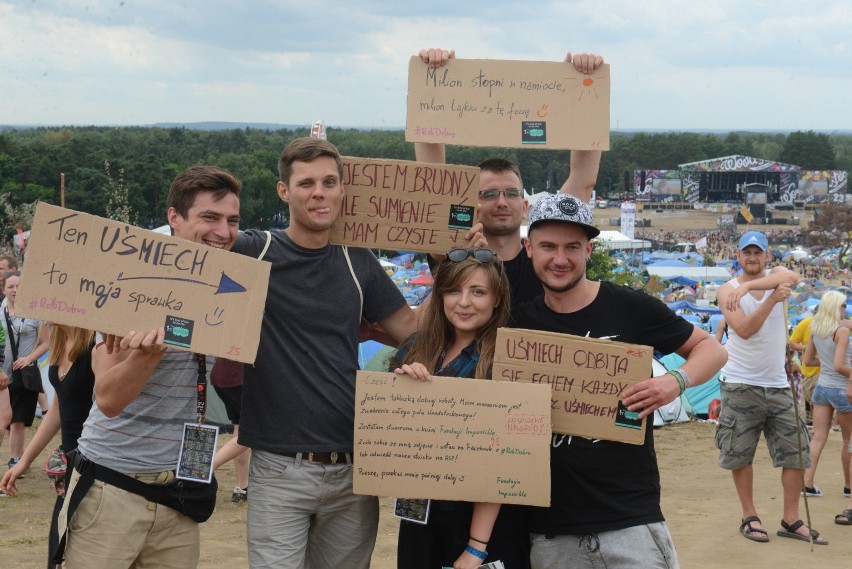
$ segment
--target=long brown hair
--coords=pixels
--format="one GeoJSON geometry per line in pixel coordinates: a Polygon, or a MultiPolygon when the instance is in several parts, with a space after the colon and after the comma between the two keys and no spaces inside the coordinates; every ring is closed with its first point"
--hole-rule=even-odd
{"type": "Polygon", "coordinates": [[[49,365],[58,365],[59,363],[61,354],[65,351],[67,340],[70,338],[72,342],[68,355],[69,362],[73,363],[87,351],[91,349],[94,342],[94,331],[71,326],[52,325],[50,332],[49,356],[48,361],[49,365]]]}
{"type": "Polygon", "coordinates": [[[467,259],[456,263],[445,257],[436,270],[431,299],[422,315],[416,340],[409,339],[399,350],[405,354],[400,361],[395,355],[391,361],[394,366],[416,362],[422,363],[430,370],[434,370],[441,354],[450,344],[454,337],[454,330],[444,311],[443,298],[448,292],[459,289],[477,268],[482,268],[486,271],[490,289],[498,302],[490,319],[479,331],[476,343],[479,355],[475,376],[479,378],[490,377],[496,343],[497,329],[508,324],[510,309],[510,292],[508,280],[502,263],[496,255],[491,261],[484,263],[477,260],[471,255],[467,259]]]}

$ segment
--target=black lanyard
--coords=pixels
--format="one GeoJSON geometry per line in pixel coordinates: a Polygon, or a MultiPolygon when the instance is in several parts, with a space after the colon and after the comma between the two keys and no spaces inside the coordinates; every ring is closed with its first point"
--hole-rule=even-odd
{"type": "Polygon", "coordinates": [[[17,338],[10,317],[7,306],[4,310],[4,314],[11,339],[10,346],[12,353],[13,361],[18,359],[18,349],[20,344],[21,336],[26,319],[22,319],[17,332],[17,338]]]}
{"type": "Polygon", "coordinates": [[[206,365],[206,356],[203,354],[195,354],[198,366],[197,379],[197,420],[198,424],[203,424],[205,419],[207,392],[207,383],[206,376],[207,372],[206,365]]]}

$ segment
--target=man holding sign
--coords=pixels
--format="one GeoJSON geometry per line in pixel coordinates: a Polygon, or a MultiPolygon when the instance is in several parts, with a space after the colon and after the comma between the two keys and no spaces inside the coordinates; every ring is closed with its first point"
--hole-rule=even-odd
{"type": "Polygon", "coordinates": [[[413,312],[370,250],[347,248],[329,243],[332,226],[341,213],[344,195],[343,164],[336,147],[323,139],[301,138],[289,143],[279,159],[278,195],[290,205],[290,226],[281,232],[246,231],[239,236],[234,251],[271,261],[272,267],[257,361],[254,366],[246,366],[239,443],[252,448],[249,482],[252,492],[247,516],[250,567],[303,568],[369,567],[378,525],[378,498],[371,496],[357,496],[352,493],[355,393],[359,331],[362,315],[371,323],[377,322],[398,345],[414,332],[416,323],[413,312]]]}
{"type": "MultiPolygon", "coordinates": [[[[532,268],[529,258],[523,252],[520,228],[527,214],[528,203],[524,196],[523,184],[519,168],[507,160],[493,157],[480,164],[480,185],[478,199],[478,220],[483,226],[482,232],[490,248],[496,251],[504,263],[511,287],[511,302],[515,304],[532,299],[542,294],[542,287],[532,268]]],[[[600,150],[573,150],[570,154],[570,174],[559,192],[572,194],[584,202],[589,200],[597,178],[601,157],[600,150]]],[[[421,162],[446,163],[445,145],[440,143],[415,142],[416,159],[421,162]]],[[[602,56],[592,54],[577,54],[573,56],[569,52],[564,61],[573,65],[580,73],[591,74],[604,63],[602,56]]],[[[431,67],[441,67],[456,55],[454,50],[434,49],[422,49],[419,54],[424,63],[431,67]]]]}
{"type": "MultiPolygon", "coordinates": [[[[586,267],[592,248],[591,239],[601,233],[594,226],[591,212],[586,204],[569,195],[545,195],[530,209],[526,251],[544,288],[544,295],[514,308],[512,326],[519,328],[556,332],[652,346],[663,353],[676,352],[687,360],[682,367],[665,375],[638,382],[621,393],[623,405],[643,419],[677,397],[687,386],[705,383],[726,362],[726,351],[710,335],[679,317],[658,300],[642,292],[586,278],[586,267]]],[[[637,567],[678,567],[677,556],[661,511],[659,474],[655,456],[651,421],[645,421],[644,445],[637,445],[554,434],[551,449],[552,506],[530,511],[533,568],[579,568],[604,566],[613,569],[631,569],[637,567]]]]}
{"type": "MultiPolygon", "coordinates": [[[[109,351],[102,342],[95,347],[92,366],[95,373],[95,403],[84,425],[76,456],[68,457],[73,470],[59,523],[61,537],[67,526],[66,567],[72,569],[80,567],[111,569],[137,567],[190,568],[198,564],[200,535],[198,523],[180,510],[189,489],[185,481],[175,482],[175,468],[182,449],[185,423],[193,423],[204,408],[196,393],[206,379],[202,356],[164,346],[165,328],[148,331],[130,331],[120,340],[120,349],[109,351]],[[179,496],[181,507],[165,500],[179,496]]],[[[239,221],[239,194],[242,183],[229,172],[215,167],[197,166],[182,172],[173,180],[168,197],[168,220],[175,236],[220,249],[230,249],[236,238],[239,221]]],[[[210,514],[215,503],[215,481],[206,488],[210,514]]],[[[211,460],[213,451],[205,449],[211,460]]]]}

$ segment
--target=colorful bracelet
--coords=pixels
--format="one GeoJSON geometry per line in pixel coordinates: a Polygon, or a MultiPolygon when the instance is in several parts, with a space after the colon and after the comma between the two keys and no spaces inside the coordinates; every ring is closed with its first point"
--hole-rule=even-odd
{"type": "Polygon", "coordinates": [[[668,374],[675,378],[678,384],[679,388],[679,396],[684,394],[686,388],[685,385],[684,380],[678,371],[679,370],[669,370],[668,374]]]}
{"type": "Polygon", "coordinates": [[[468,544],[465,549],[466,552],[476,557],[481,560],[485,560],[487,557],[487,551],[478,550],[468,544]]]}
{"type": "Polygon", "coordinates": [[[677,368],[677,370],[681,375],[684,381],[685,387],[688,388],[692,385],[687,374],[683,368],[677,368]]]}

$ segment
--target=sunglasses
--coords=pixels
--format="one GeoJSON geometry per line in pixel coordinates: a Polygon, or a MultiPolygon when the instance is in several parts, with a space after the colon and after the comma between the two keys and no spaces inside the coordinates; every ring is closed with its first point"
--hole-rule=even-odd
{"type": "Polygon", "coordinates": [[[488,189],[479,191],[478,195],[481,200],[493,200],[497,199],[501,193],[506,199],[517,199],[523,197],[523,190],[514,188],[508,189],[488,189]]]}
{"type": "Polygon", "coordinates": [[[481,263],[488,263],[495,259],[498,254],[494,251],[489,249],[481,248],[463,249],[465,248],[456,248],[448,251],[446,256],[449,261],[455,263],[459,263],[472,256],[477,261],[481,263]]]}

